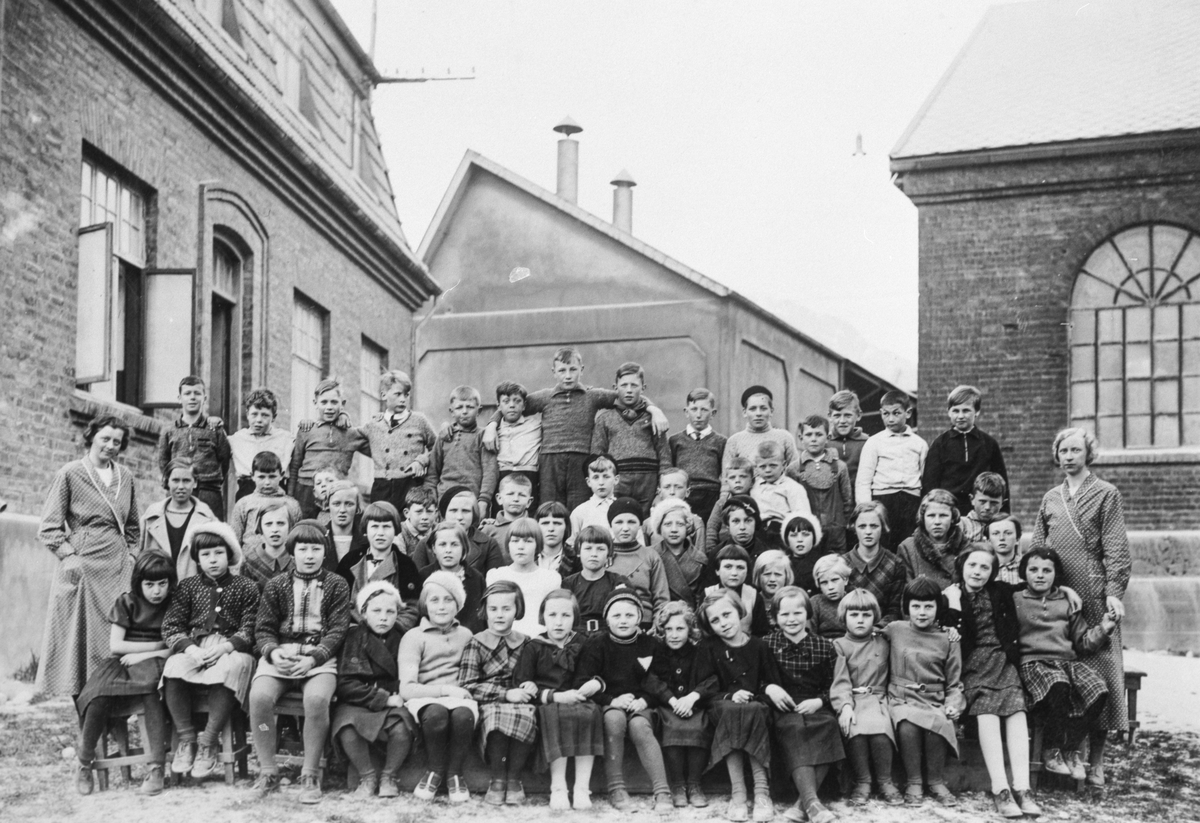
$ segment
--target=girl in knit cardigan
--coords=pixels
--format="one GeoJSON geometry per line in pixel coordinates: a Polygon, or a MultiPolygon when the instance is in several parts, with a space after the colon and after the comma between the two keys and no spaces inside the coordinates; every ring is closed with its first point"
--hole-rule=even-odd
{"type": "Polygon", "coordinates": [[[264,795],[278,789],[277,744],[275,706],[286,692],[298,686],[304,695],[304,760],[300,781],[300,803],[320,802],[319,764],[330,726],[330,705],[337,683],[336,657],[348,629],[350,612],[349,586],[341,576],[322,567],[330,547],[324,530],[313,520],[303,520],[290,531],[285,544],[295,563],[290,573],[277,575],[264,585],[255,628],[257,647],[261,657],[250,691],[250,717],[256,753],[261,767],[258,789],[264,795]]]}

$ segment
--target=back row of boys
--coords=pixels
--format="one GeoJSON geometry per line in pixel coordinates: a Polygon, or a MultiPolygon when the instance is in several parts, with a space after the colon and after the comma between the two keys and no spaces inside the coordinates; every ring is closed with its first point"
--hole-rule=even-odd
{"type": "MultiPolygon", "coordinates": [[[[768,531],[796,510],[815,514],[828,537],[828,549],[843,550],[854,503],[878,499],[888,512],[893,547],[912,532],[921,495],[937,487],[953,493],[974,531],[982,531],[987,516],[1005,508],[1007,473],[997,441],[974,426],[981,407],[981,391],[968,385],[952,390],[947,403],[951,427],[929,445],[908,425],[912,401],[901,391],[888,391],[880,401],[883,430],[869,438],[857,425],[861,412],[857,395],[839,390],[829,401],[829,418],[812,415],[799,424],[799,450],[790,432],[772,426],[773,394],[764,386],[751,386],[740,397],[747,428],[726,438],[711,429],[717,400],[710,390],[698,387],[686,397],[687,428],[667,438],[665,415],[643,395],[646,374],[640,365],[626,362],[616,370],[615,391],[582,386],[583,357],[572,347],[557,350],[552,364],[555,386],[531,393],[513,381],[496,386],[497,410],[487,425],[479,426],[480,392],[461,385],[450,396],[451,421],[437,433],[423,414],[408,407],[412,384],[404,372],[388,371],[380,380],[384,410],[360,427],[350,427],[339,383],[327,379],[317,386],[314,399],[318,419],[301,421],[294,436],[273,426],[278,407],[274,393],[260,388],[247,398],[247,427],[227,437],[220,419],[205,416],[206,392],[202,379],[187,376],[180,384],[181,415],[160,435],[159,462],[164,474],[172,458],[192,460],[199,498],[224,519],[223,487],[231,462],[238,478],[237,500],[263,486],[253,463],[260,452],[273,452],[287,469],[287,492],[298,501],[305,517],[316,517],[321,506],[314,492],[314,475],[323,468],[345,477],[357,452],[374,459],[373,501],[387,501],[403,512],[408,489],[423,485],[439,495],[454,486],[466,486],[479,498],[478,522],[486,517],[505,476],[528,476],[534,500],[563,502],[572,512],[576,527],[606,520],[607,507],[618,497],[633,497],[648,515],[665,470],[682,483],[690,508],[706,524],[723,496],[748,492],[757,502],[768,531]],[[976,478],[987,471],[1000,475],[1006,487],[983,489],[984,505],[972,505],[976,478]],[[590,455],[611,455],[613,473],[589,471],[590,455]]],[[[279,495],[280,477],[267,477],[266,487],[279,495]]]]}

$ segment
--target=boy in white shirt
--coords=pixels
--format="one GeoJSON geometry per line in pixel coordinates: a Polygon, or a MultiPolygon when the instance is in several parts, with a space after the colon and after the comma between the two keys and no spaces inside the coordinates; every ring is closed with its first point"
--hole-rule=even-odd
{"type": "Polygon", "coordinates": [[[881,400],[880,413],[885,426],[884,430],[871,436],[863,446],[856,481],[855,496],[859,504],[876,500],[884,506],[890,529],[887,536],[888,548],[894,550],[915,528],[920,499],[922,474],[929,445],[908,426],[912,400],[903,392],[894,390],[885,393],[881,400]]]}

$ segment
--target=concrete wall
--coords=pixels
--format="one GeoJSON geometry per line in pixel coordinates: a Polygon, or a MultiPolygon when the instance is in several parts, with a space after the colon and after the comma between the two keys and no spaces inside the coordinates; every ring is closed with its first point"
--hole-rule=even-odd
{"type": "MultiPolygon", "coordinates": [[[[201,198],[201,182],[224,189],[247,206],[264,228],[270,254],[264,265],[265,330],[254,371],[288,406],[291,368],[291,316],[295,289],[330,311],[330,371],[341,378],[356,417],[362,335],[387,349],[391,367],[410,368],[411,312],[355,263],[290,201],[265,184],[252,164],[223,150],[209,137],[211,125],[171,103],[146,79],[84,31],[55,4],[44,0],[11,0],[5,6],[5,41],[0,144],[0,287],[8,310],[0,357],[0,383],[7,387],[0,397],[0,444],[9,470],[0,474],[0,493],[16,512],[36,513],[55,468],[79,455],[78,431],[97,408],[75,393],[76,235],[79,219],[80,164],[85,141],[151,188],[148,268],[202,268],[214,222],[226,223],[219,208],[201,198]]],[[[125,459],[138,476],[142,506],[162,495],[151,447],[158,424],[134,408],[119,409],[141,432],[125,459]]],[[[280,423],[294,419],[296,411],[284,408],[280,423]]]]}
{"type": "Polygon", "coordinates": [[[631,359],[647,368],[648,394],[671,418],[672,431],[687,425],[683,409],[688,391],[703,384],[718,394],[720,408],[713,424],[726,433],[744,427],[739,401],[743,388],[761,382],[776,393],[776,425],[793,428],[804,415],[825,412],[828,398],[840,383],[840,361],[802,341],[795,334],[729,298],[716,295],[668,269],[660,260],[637,252],[552,205],[475,166],[445,231],[426,261],[438,282],[449,291],[437,307],[438,314],[420,329],[417,347],[417,403],[435,419],[445,419],[449,390],[461,382],[478,387],[486,404],[494,403],[494,386],[505,379],[519,380],[531,390],[552,384],[551,365],[554,348],[574,344],[583,350],[586,384],[609,387],[618,364],[631,359]],[[510,284],[508,274],[517,265],[531,269],[530,277],[510,284]]]}

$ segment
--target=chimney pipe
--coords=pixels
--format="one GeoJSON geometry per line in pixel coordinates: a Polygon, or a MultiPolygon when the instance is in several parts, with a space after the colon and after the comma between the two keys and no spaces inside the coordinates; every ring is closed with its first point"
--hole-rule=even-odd
{"type": "Polygon", "coordinates": [[[569,117],[565,117],[553,130],[564,135],[558,142],[557,191],[558,196],[573,204],[577,204],[578,182],[578,163],[579,143],[570,136],[576,133],[582,132],[582,128],[569,117]]]}
{"type": "Polygon", "coordinates": [[[613,217],[612,222],[615,227],[627,233],[632,234],[632,188],[637,185],[627,170],[622,169],[610,183],[614,186],[613,199],[613,217]]]}

